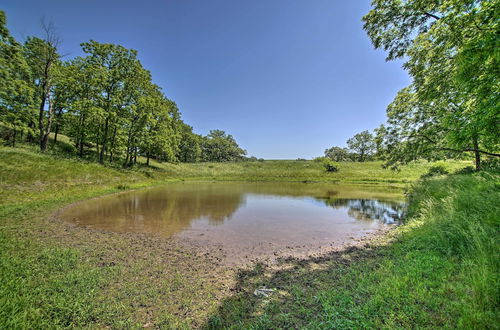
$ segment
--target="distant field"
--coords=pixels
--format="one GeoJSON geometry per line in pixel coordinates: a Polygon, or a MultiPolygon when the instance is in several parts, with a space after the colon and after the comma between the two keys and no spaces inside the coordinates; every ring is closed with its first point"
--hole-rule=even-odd
{"type": "MultiPolygon", "coordinates": [[[[42,154],[31,149],[1,147],[0,152],[0,204],[31,199],[53,198],[59,194],[78,193],[86,186],[85,190],[108,189],[124,189],[181,180],[220,181],[292,181],[315,182],[335,182],[365,184],[378,184],[404,186],[418,179],[433,163],[423,161],[404,166],[398,171],[383,169],[380,162],[368,162],[362,163],[352,162],[338,163],[339,172],[329,173],[324,170],[321,162],[310,161],[278,160],[247,162],[174,164],[151,161],[152,167],[138,166],[132,169],[124,169],[117,165],[111,167],[78,159],[42,154]],[[41,195],[42,192],[51,192],[47,195],[41,195]]],[[[450,161],[441,163],[451,172],[469,165],[470,162],[450,161]]]]}
{"type": "MultiPolygon", "coordinates": [[[[366,183],[380,183],[403,184],[414,182],[434,164],[425,161],[411,164],[404,166],[398,171],[382,168],[382,162],[377,161],[360,163],[356,162],[349,162],[337,163],[338,172],[330,173],[326,172],[321,162],[311,161],[281,160],[269,160],[261,162],[202,163],[172,165],[174,164],[154,164],[159,168],[164,170],[172,176],[190,179],[238,180],[251,181],[304,181],[366,183]]],[[[469,162],[450,161],[441,163],[451,172],[472,164],[469,162]]]]}

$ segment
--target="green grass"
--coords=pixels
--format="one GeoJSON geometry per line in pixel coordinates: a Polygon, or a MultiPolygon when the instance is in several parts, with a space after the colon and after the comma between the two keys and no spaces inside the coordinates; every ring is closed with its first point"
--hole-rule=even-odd
{"type": "MultiPolygon", "coordinates": [[[[150,238],[70,230],[49,218],[53,211],[72,202],[122,190],[146,187],[182,180],[332,182],[404,187],[415,181],[433,165],[427,162],[415,163],[404,167],[398,172],[382,169],[379,162],[338,164],[339,172],[327,173],[319,162],[307,161],[274,161],[233,163],[163,164],[152,162],[153,167],[139,166],[126,170],[117,166],[101,165],[58,154],[40,154],[30,147],[0,149],[0,328],[112,327],[124,328],[148,325],[171,327],[220,327],[283,328],[300,326],[313,328],[474,326],[479,327],[498,324],[498,245],[495,239],[498,234],[498,176],[489,173],[432,179],[412,189],[411,222],[399,230],[397,240],[392,244],[319,259],[289,261],[278,270],[258,265],[254,269],[240,272],[236,278],[223,271],[204,277],[192,266],[195,262],[202,271],[211,269],[211,264],[150,238]],[[259,285],[279,287],[279,292],[268,301],[254,298],[251,293],[259,285]],[[219,292],[235,281],[233,292],[223,295],[219,292]],[[223,283],[225,276],[232,278],[223,283]]],[[[462,162],[447,162],[443,165],[451,172],[469,164],[462,162]]]]}
{"type": "Polygon", "coordinates": [[[240,273],[238,288],[239,293],[227,299],[207,324],[207,328],[258,328],[262,329],[291,328],[310,328],[315,329],[348,328],[498,328],[500,296],[498,278],[500,262],[499,254],[500,178],[499,174],[483,173],[482,174],[442,177],[425,181],[414,187],[410,197],[410,211],[408,223],[397,230],[394,241],[360,250],[354,249],[348,253],[334,255],[324,258],[288,261],[277,270],[259,265],[254,271],[240,273]],[[252,289],[261,286],[278,289],[278,293],[266,301],[252,296],[252,289]]]}
{"type": "MultiPolygon", "coordinates": [[[[350,162],[336,164],[340,171],[330,173],[326,172],[322,163],[313,161],[277,160],[268,160],[260,162],[201,163],[187,164],[152,164],[174,176],[190,179],[209,179],[237,181],[300,181],[323,182],[364,183],[381,183],[405,185],[418,179],[434,163],[423,162],[410,164],[395,172],[391,170],[382,168],[382,162],[375,161],[362,163],[350,162]]],[[[468,163],[454,161],[443,163],[450,171],[463,167],[468,163]]]]}
{"type": "MultiPolygon", "coordinates": [[[[177,164],[151,162],[152,168],[140,165],[128,170],[120,168],[119,164],[104,166],[96,163],[54,154],[42,154],[35,151],[33,147],[19,148],[0,147],[0,204],[12,203],[43,198],[53,199],[54,194],[80,193],[103,188],[129,188],[157,183],[181,180],[222,181],[287,181],[310,182],[333,182],[363,184],[383,184],[403,187],[416,180],[436,163],[423,162],[410,164],[396,172],[388,169],[383,169],[380,162],[354,163],[356,162],[338,163],[339,172],[329,173],[325,171],[321,162],[284,160],[276,161],[251,162],[209,163],[177,164]]],[[[443,163],[450,172],[470,164],[466,162],[454,161],[443,163]]]]}

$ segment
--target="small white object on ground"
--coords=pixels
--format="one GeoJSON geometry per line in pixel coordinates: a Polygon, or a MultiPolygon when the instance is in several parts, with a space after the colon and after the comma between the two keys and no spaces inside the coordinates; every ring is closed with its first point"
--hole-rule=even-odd
{"type": "Polygon", "coordinates": [[[259,288],[254,291],[254,295],[258,297],[269,297],[276,289],[259,288]]]}

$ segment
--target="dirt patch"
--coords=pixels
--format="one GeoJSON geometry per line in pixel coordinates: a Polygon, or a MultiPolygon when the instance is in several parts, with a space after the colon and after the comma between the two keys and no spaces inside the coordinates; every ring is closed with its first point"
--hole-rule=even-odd
{"type": "Polygon", "coordinates": [[[232,258],[231,252],[218,244],[201,244],[199,240],[191,240],[187,238],[163,238],[148,234],[132,233],[119,233],[71,224],[60,220],[59,215],[64,208],[54,213],[40,225],[39,229],[33,236],[39,240],[56,241],[63,246],[77,249],[83,261],[90,263],[96,267],[109,269],[111,274],[107,285],[102,288],[101,300],[111,299],[128,307],[136,323],[147,326],[158,326],[165,322],[178,326],[201,327],[218,309],[223,301],[241,291],[239,283],[243,273],[253,270],[257,264],[264,264],[268,272],[278,272],[292,266],[317,268],[322,266],[322,261],[332,258],[351,258],[353,249],[365,249],[375,240],[385,236],[395,226],[389,225],[364,235],[353,237],[351,241],[319,247],[307,246],[293,247],[274,251],[273,256],[265,255],[252,257],[232,258]]]}

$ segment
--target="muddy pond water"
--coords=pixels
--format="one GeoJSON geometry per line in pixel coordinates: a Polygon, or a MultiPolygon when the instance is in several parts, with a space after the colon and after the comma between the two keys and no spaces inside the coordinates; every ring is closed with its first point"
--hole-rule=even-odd
{"type": "Polygon", "coordinates": [[[82,202],[65,209],[59,216],[64,220],[82,226],[103,230],[126,233],[138,233],[173,238],[199,246],[216,247],[231,259],[261,257],[291,254],[296,255],[308,253],[329,246],[337,246],[351,242],[367,234],[398,223],[404,215],[405,207],[402,191],[376,186],[355,186],[328,184],[293,183],[178,183],[154,188],[111,195],[82,202]]]}

